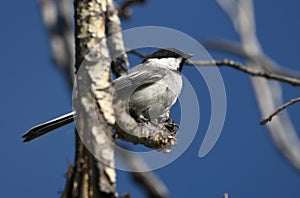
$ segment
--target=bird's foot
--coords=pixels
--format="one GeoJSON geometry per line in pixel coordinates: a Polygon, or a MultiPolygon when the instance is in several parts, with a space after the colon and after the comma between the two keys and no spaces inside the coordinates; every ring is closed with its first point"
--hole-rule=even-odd
{"type": "Polygon", "coordinates": [[[174,120],[170,118],[167,118],[166,120],[165,118],[164,125],[169,131],[173,131],[176,132],[176,129],[180,128],[178,127],[180,126],[175,123],[174,124],[174,120]]]}

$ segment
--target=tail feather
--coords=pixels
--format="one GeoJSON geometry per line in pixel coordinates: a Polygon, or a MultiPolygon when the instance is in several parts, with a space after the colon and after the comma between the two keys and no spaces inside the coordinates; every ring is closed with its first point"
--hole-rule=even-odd
{"type": "Polygon", "coordinates": [[[44,135],[56,129],[61,127],[74,121],[74,117],[76,116],[76,112],[74,111],[69,113],[54,119],[36,126],[32,128],[28,131],[22,136],[23,140],[23,142],[27,142],[32,141],[32,140],[44,135]]]}

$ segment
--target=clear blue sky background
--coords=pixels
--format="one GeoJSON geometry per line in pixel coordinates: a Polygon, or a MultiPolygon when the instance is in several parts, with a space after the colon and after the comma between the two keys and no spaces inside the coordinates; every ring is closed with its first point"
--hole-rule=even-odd
{"type": "MultiPolygon", "coordinates": [[[[53,64],[51,60],[47,32],[42,24],[37,1],[2,1],[0,41],[1,73],[0,83],[1,95],[0,99],[1,111],[0,117],[1,123],[0,154],[1,158],[0,169],[0,183],[1,197],[41,197],[48,198],[59,197],[59,193],[64,187],[65,181],[64,176],[69,162],[73,162],[74,150],[74,143],[73,126],[70,125],[34,142],[27,144],[22,143],[21,136],[27,129],[39,123],[71,110],[71,96],[62,74],[53,64]]],[[[202,79],[193,79],[194,85],[200,98],[201,116],[200,126],[195,139],[187,151],[178,159],[170,165],[155,171],[167,185],[173,197],[177,198],[186,196],[220,198],[224,192],[229,192],[230,197],[270,197],[274,198],[289,197],[298,197],[300,193],[300,175],[291,166],[277,151],[273,144],[265,127],[258,124],[261,117],[257,107],[248,76],[243,73],[227,68],[222,68],[221,71],[227,91],[228,109],[225,125],[220,138],[213,150],[204,158],[198,158],[198,150],[204,136],[204,130],[207,125],[209,117],[209,98],[202,79]]],[[[182,31],[200,41],[206,38],[224,38],[238,40],[233,30],[231,23],[214,1],[210,0],[192,1],[157,1],[149,0],[145,5],[134,7],[132,19],[123,22],[123,29],[139,26],[156,25],[169,27],[182,31]]],[[[278,0],[269,0],[261,1],[255,0],[255,6],[257,25],[257,32],[265,52],[280,64],[291,69],[299,70],[300,33],[299,12],[300,2],[295,0],[282,1],[278,0]]],[[[132,193],[133,197],[143,197],[141,192],[129,178],[129,174],[118,170],[118,187],[120,195],[126,192],[132,193]]],[[[299,96],[299,89],[283,84],[285,101],[299,96]]],[[[300,130],[300,124],[296,118],[300,118],[299,105],[294,105],[289,111],[294,122],[296,129],[300,130]]],[[[224,54],[211,53],[215,58],[232,57],[224,54]]],[[[193,77],[192,69],[186,68],[183,74],[193,77]]]]}

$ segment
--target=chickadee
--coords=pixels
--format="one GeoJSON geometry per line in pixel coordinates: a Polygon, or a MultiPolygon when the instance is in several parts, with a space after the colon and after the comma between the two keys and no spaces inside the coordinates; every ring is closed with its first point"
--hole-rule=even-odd
{"type": "MultiPolygon", "coordinates": [[[[173,48],[167,48],[165,49],[161,49],[146,57],[141,64],[131,69],[126,73],[113,81],[114,82],[115,92],[119,96],[125,96],[128,98],[129,110],[130,115],[139,122],[155,120],[158,120],[162,122],[169,118],[170,109],[174,104],[180,94],[182,87],[182,79],[181,72],[183,65],[188,58],[193,56],[190,54],[186,54],[173,48]]],[[[50,132],[58,128],[74,121],[74,117],[76,116],[76,111],[72,112],[36,126],[32,128],[22,136],[24,138],[23,142],[28,142],[34,139],[50,132]]]]}

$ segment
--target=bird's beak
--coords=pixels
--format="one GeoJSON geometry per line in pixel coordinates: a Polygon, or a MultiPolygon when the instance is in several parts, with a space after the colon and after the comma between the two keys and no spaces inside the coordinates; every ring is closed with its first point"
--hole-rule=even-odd
{"type": "Polygon", "coordinates": [[[186,55],[185,53],[183,57],[186,59],[188,59],[194,56],[193,54],[186,53],[186,55]]]}

